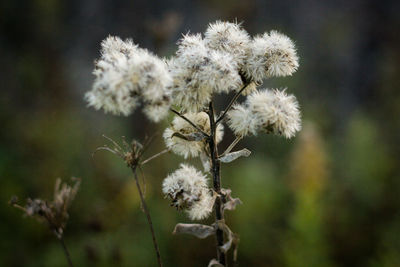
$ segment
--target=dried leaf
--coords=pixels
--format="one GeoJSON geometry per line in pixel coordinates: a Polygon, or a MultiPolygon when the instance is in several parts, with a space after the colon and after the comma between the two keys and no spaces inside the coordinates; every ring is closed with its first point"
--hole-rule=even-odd
{"type": "Polygon", "coordinates": [[[215,233],[215,228],[207,225],[197,224],[184,224],[180,223],[175,226],[173,233],[174,234],[190,234],[195,236],[201,239],[203,239],[215,233]]]}
{"type": "Polygon", "coordinates": [[[212,259],[209,263],[208,267],[224,267],[223,265],[219,263],[216,259],[212,259]]]}
{"type": "Polygon", "coordinates": [[[236,248],[239,240],[238,238],[230,229],[225,223],[223,220],[221,220],[217,222],[218,229],[221,229],[226,235],[228,239],[228,240],[224,245],[220,247],[220,250],[225,253],[231,248],[232,244],[234,244],[236,248]]]}
{"type": "Polygon", "coordinates": [[[231,190],[229,189],[221,189],[222,193],[225,195],[226,201],[223,206],[223,209],[226,210],[234,210],[238,204],[242,204],[242,201],[238,198],[233,198],[231,195],[231,190]]]}
{"type": "Polygon", "coordinates": [[[198,132],[196,132],[189,134],[182,134],[178,132],[176,132],[172,134],[171,138],[173,137],[177,137],[187,141],[201,141],[205,139],[205,137],[202,133],[198,132]]]}
{"type": "Polygon", "coordinates": [[[240,157],[248,157],[251,153],[251,151],[245,148],[244,149],[237,151],[229,153],[218,159],[222,162],[225,163],[229,163],[235,160],[240,157]]]}

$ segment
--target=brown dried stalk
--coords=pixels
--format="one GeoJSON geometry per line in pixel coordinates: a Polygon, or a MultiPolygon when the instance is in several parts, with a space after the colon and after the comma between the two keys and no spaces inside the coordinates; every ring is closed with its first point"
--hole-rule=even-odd
{"type": "Polygon", "coordinates": [[[162,262],[161,258],[158,244],[149,210],[146,203],[143,192],[141,188],[137,173],[137,168],[146,163],[162,155],[169,150],[164,150],[152,156],[145,160],[141,161],[141,158],[146,148],[150,143],[151,139],[146,140],[145,144],[143,145],[138,142],[134,140],[129,144],[123,139],[123,148],[116,142],[110,138],[103,135],[106,139],[110,141],[115,147],[111,148],[106,145],[95,150],[106,150],[122,158],[127,164],[131,169],[134,175],[136,185],[140,198],[142,210],[145,214],[150,230],[154,247],[156,254],[158,266],[162,267],[162,262]]]}

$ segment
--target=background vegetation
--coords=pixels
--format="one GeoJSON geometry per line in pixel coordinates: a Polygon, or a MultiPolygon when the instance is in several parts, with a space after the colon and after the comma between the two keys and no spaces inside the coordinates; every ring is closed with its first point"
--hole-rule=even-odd
{"type": "MultiPolygon", "coordinates": [[[[400,163],[399,121],[400,107],[399,73],[400,51],[398,42],[399,16],[399,2],[366,0],[344,1],[265,1],[257,0],[147,1],[41,0],[19,1],[6,0],[0,3],[0,46],[1,64],[0,117],[2,128],[0,132],[0,266],[66,266],[63,253],[54,237],[45,228],[6,204],[12,195],[51,198],[55,178],[82,177],[82,187],[72,207],[65,237],[76,266],[154,266],[155,260],[150,237],[131,173],[121,160],[108,153],[98,153],[92,158],[92,151],[106,142],[102,134],[118,139],[124,134],[128,138],[143,138],[145,133],[160,132],[168,125],[166,121],[162,127],[147,122],[139,112],[128,118],[114,117],[85,107],[82,94],[91,88],[93,61],[98,55],[100,41],[109,34],[132,38],[138,44],[164,56],[172,55],[181,32],[204,32],[208,23],[219,19],[244,21],[244,26],[252,35],[277,28],[296,41],[300,57],[300,70],[291,78],[274,79],[265,83],[266,88],[286,86],[297,96],[302,108],[304,123],[304,130],[293,140],[264,135],[246,140],[242,145],[253,151],[252,157],[238,160],[223,169],[223,183],[245,202],[235,212],[227,215],[233,230],[240,233],[239,261],[241,266],[400,266],[400,163]]],[[[158,159],[144,168],[146,176],[146,193],[161,247],[162,256],[167,266],[205,266],[214,253],[213,239],[199,241],[191,236],[171,236],[175,223],[188,220],[173,209],[161,194],[161,180],[178,165],[179,158],[173,154],[158,159]]],[[[162,139],[153,143],[150,153],[163,149],[162,139]]]]}

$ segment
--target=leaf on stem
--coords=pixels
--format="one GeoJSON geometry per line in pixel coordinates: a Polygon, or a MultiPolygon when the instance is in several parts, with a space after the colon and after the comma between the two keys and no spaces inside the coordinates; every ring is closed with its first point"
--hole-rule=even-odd
{"type": "Polygon", "coordinates": [[[222,162],[225,163],[229,163],[235,160],[240,157],[248,157],[251,153],[251,151],[245,148],[244,149],[237,151],[229,153],[225,155],[218,159],[222,162]]]}
{"type": "Polygon", "coordinates": [[[233,233],[230,229],[225,223],[224,220],[219,220],[221,221],[217,221],[217,225],[218,229],[221,229],[226,235],[228,239],[228,241],[222,246],[220,246],[220,250],[224,253],[228,253],[226,252],[231,248],[232,244],[234,244],[236,248],[239,240],[239,239],[236,234],[233,233]]]}
{"type": "Polygon", "coordinates": [[[188,224],[178,223],[175,227],[173,234],[190,234],[195,236],[201,239],[203,239],[211,235],[215,234],[215,228],[207,225],[197,224],[188,224]]]}
{"type": "Polygon", "coordinates": [[[229,189],[221,189],[222,194],[225,195],[226,201],[223,206],[223,209],[226,210],[234,210],[238,204],[243,204],[241,200],[238,198],[233,198],[231,195],[231,190],[229,189]]]}
{"type": "Polygon", "coordinates": [[[177,137],[187,141],[201,141],[205,139],[206,138],[202,133],[198,132],[193,133],[185,135],[178,132],[176,132],[172,134],[171,138],[173,137],[177,137]]]}

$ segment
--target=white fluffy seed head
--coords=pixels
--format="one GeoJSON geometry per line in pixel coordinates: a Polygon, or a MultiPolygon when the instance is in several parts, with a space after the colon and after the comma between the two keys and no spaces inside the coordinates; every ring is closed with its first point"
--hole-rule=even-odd
{"type": "MultiPolygon", "coordinates": [[[[176,133],[185,136],[199,132],[195,128],[179,116],[175,116],[172,122],[170,127],[165,130],[163,136],[167,148],[171,149],[174,153],[182,156],[185,158],[192,157],[196,157],[203,153],[208,148],[207,144],[205,140],[197,141],[189,141],[182,138],[173,134],[176,133]]],[[[208,115],[204,112],[197,113],[187,113],[183,115],[194,123],[202,130],[206,133],[210,135],[210,124],[208,115]]],[[[221,141],[223,137],[223,128],[222,124],[218,124],[216,132],[216,141],[217,143],[221,141]]]]}
{"type": "Polygon", "coordinates": [[[241,78],[238,72],[238,68],[237,63],[230,54],[220,51],[215,51],[210,51],[209,57],[211,61],[206,65],[204,69],[200,74],[204,76],[200,79],[209,87],[213,89],[211,90],[216,93],[228,93],[231,91],[237,90],[239,88],[243,85],[241,78]]]}
{"type": "Polygon", "coordinates": [[[297,69],[299,65],[298,58],[294,44],[290,38],[282,34],[272,30],[269,34],[267,33],[255,37],[251,43],[247,59],[243,69],[247,78],[257,82],[261,82],[265,78],[277,76],[285,76],[292,75],[297,69]]]}
{"type": "Polygon", "coordinates": [[[179,169],[169,175],[164,179],[162,187],[163,193],[172,200],[172,206],[173,206],[180,210],[184,209],[192,220],[202,219],[208,216],[212,209],[212,198],[207,183],[207,178],[202,172],[197,170],[192,166],[184,164],[181,164],[179,169]]]}
{"type": "Polygon", "coordinates": [[[256,116],[258,128],[268,133],[272,133],[284,136],[284,137],[289,138],[293,137],[301,128],[301,118],[298,103],[294,95],[287,95],[285,90],[281,91],[276,89],[277,90],[264,90],[255,92],[248,97],[246,102],[248,109],[256,116]]]}
{"type": "Polygon", "coordinates": [[[192,220],[201,220],[207,218],[211,213],[213,208],[214,200],[210,191],[211,190],[204,190],[202,195],[201,196],[199,201],[195,202],[191,208],[187,210],[188,217],[192,220]]]}
{"type": "Polygon", "coordinates": [[[210,23],[205,33],[205,39],[206,45],[212,49],[222,51],[231,54],[234,60],[239,67],[243,65],[246,55],[248,52],[250,42],[250,38],[248,34],[239,24],[235,23],[217,21],[214,23],[210,23]]]}
{"type": "Polygon", "coordinates": [[[212,50],[206,47],[205,43],[200,34],[194,35],[186,34],[178,43],[177,57],[167,61],[170,73],[173,78],[173,94],[174,103],[182,107],[185,111],[196,112],[201,111],[210,101],[213,93],[229,92],[236,89],[242,85],[242,81],[238,72],[238,66],[232,55],[223,51],[212,50]]]}
{"type": "MultiPolygon", "coordinates": [[[[165,106],[170,105],[171,94],[168,90],[172,81],[164,62],[157,57],[146,50],[139,48],[130,40],[123,41],[117,37],[109,37],[102,42],[101,57],[95,63],[95,69],[94,71],[95,79],[92,90],[86,93],[85,97],[89,106],[93,106],[96,109],[104,109],[104,111],[117,115],[121,114],[127,116],[131,114],[141,101],[146,105],[161,106],[165,106]]],[[[157,120],[166,115],[165,113],[155,114],[156,109],[152,109],[152,112],[144,112],[150,114],[149,119],[155,118],[157,120]]]]}
{"type": "Polygon", "coordinates": [[[241,136],[243,137],[249,135],[256,135],[258,128],[258,121],[256,116],[252,113],[250,109],[244,105],[238,105],[233,106],[231,110],[227,114],[227,123],[230,129],[234,132],[236,136],[241,136]]]}
{"type": "Polygon", "coordinates": [[[205,105],[210,102],[213,89],[203,82],[204,81],[202,73],[204,68],[210,60],[208,55],[208,51],[200,34],[194,35],[186,34],[178,43],[178,49],[176,57],[167,61],[169,72],[173,79],[172,87],[174,104],[178,105],[186,111],[195,112],[199,111],[204,108],[205,105]]]}

